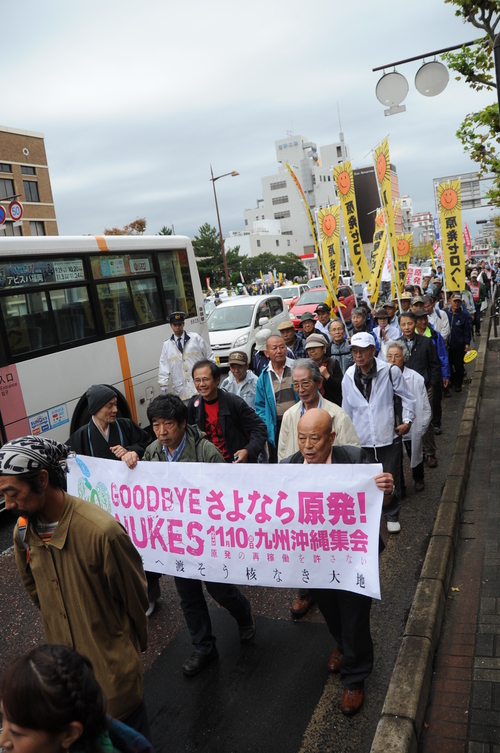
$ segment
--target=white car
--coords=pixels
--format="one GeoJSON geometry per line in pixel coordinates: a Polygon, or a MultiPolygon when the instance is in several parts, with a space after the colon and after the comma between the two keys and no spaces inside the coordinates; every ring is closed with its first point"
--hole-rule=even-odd
{"type": "Polygon", "coordinates": [[[255,350],[255,344],[256,334],[264,328],[268,328],[275,334],[278,330],[278,326],[283,322],[290,320],[287,306],[281,297],[272,293],[261,296],[249,296],[233,297],[225,301],[212,311],[207,322],[211,348],[221,366],[227,366],[229,353],[235,349],[244,351],[251,362],[255,350]]]}

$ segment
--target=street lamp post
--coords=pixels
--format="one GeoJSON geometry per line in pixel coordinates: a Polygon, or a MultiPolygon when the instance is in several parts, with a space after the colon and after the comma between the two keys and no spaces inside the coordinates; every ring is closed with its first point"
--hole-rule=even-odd
{"type": "Polygon", "coordinates": [[[213,185],[214,196],[219,230],[221,250],[224,268],[224,272],[225,276],[226,286],[229,286],[229,279],[227,263],[224,244],[223,236],[222,232],[219,212],[216,192],[215,183],[218,179],[228,176],[237,176],[240,174],[236,171],[233,171],[214,177],[213,172],[212,166],[210,166],[211,173],[211,177],[210,179],[213,185]]]}

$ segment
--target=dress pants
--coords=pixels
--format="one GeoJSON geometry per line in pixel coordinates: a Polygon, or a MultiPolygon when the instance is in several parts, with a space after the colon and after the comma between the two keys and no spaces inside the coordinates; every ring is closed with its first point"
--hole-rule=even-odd
{"type": "MultiPolygon", "coordinates": [[[[194,648],[199,654],[209,654],[215,645],[216,639],[212,632],[211,622],[208,607],[205,600],[202,581],[194,579],[175,577],[174,579],[177,590],[181,598],[181,606],[191,637],[194,648]]],[[[247,622],[251,613],[250,603],[237,587],[231,584],[218,583],[205,581],[205,585],[209,593],[216,602],[228,610],[237,622],[247,622]]]]}
{"type": "Polygon", "coordinates": [[[401,505],[401,491],[402,443],[401,437],[398,436],[391,445],[383,446],[375,448],[371,447],[364,447],[362,448],[367,454],[371,462],[382,464],[384,472],[391,473],[394,479],[395,493],[392,497],[391,502],[383,507],[382,513],[385,519],[390,522],[398,522],[401,505]]]}
{"type": "Polygon", "coordinates": [[[449,348],[449,357],[451,372],[451,380],[455,387],[462,387],[464,377],[465,369],[464,365],[465,345],[463,345],[458,348],[449,348]]]}
{"type": "MultiPolygon", "coordinates": [[[[417,467],[412,468],[412,476],[414,482],[424,482],[424,463],[423,461],[416,466],[417,467]]],[[[404,479],[403,464],[403,452],[401,455],[401,476],[402,492],[406,493],[406,487],[404,479]]],[[[411,460],[412,445],[410,440],[405,441],[403,440],[403,444],[406,450],[408,456],[411,460]]]]}
{"type": "Polygon", "coordinates": [[[312,593],[324,618],[330,632],[336,641],[338,649],[343,654],[340,666],[340,674],[342,683],[344,687],[351,690],[363,687],[364,681],[371,673],[373,666],[373,645],[370,632],[370,620],[371,598],[366,596],[347,591],[332,589],[313,589],[312,593]]]}
{"type": "Polygon", "coordinates": [[[434,386],[427,387],[427,393],[432,413],[429,425],[423,437],[423,450],[424,456],[436,456],[436,443],[433,424],[433,418],[434,386]]]}

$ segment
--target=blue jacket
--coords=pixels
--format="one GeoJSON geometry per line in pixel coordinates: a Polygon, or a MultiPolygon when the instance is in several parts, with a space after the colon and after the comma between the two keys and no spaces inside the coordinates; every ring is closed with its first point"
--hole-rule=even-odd
{"type": "MultiPolygon", "coordinates": [[[[266,425],[268,434],[268,441],[274,446],[276,446],[276,437],[277,421],[276,404],[273,387],[268,372],[268,365],[260,375],[257,382],[255,400],[255,410],[258,416],[263,420],[266,425]]],[[[298,402],[298,397],[296,394],[296,399],[298,402]]]]}
{"type": "Polygon", "coordinates": [[[446,310],[449,319],[451,332],[449,345],[450,349],[460,349],[470,343],[472,322],[469,313],[462,308],[462,307],[458,314],[454,314],[450,311],[446,310]]]}
{"type": "Polygon", "coordinates": [[[428,327],[431,333],[430,337],[436,348],[440,362],[441,368],[442,380],[450,379],[451,374],[447,352],[445,343],[440,333],[429,324],[428,327]]]}

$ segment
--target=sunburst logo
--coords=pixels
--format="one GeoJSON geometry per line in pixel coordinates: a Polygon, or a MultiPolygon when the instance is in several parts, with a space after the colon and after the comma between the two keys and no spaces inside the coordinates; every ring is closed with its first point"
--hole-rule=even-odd
{"type": "Polygon", "coordinates": [[[346,162],[334,168],[334,179],[336,183],[338,191],[346,201],[354,196],[354,189],[352,172],[352,168],[350,162],[346,162]]]}
{"type": "Polygon", "coordinates": [[[455,214],[461,210],[460,187],[460,181],[456,180],[441,184],[440,183],[437,190],[440,213],[447,217],[455,214]]]}
{"type": "Polygon", "coordinates": [[[386,138],[380,146],[375,149],[375,163],[377,176],[380,186],[388,176],[390,169],[390,159],[388,142],[386,138]]]}
{"type": "Polygon", "coordinates": [[[335,215],[335,211],[333,207],[329,207],[318,212],[318,218],[320,230],[321,240],[325,242],[331,241],[332,238],[339,236],[339,231],[338,222],[335,215]]]}

